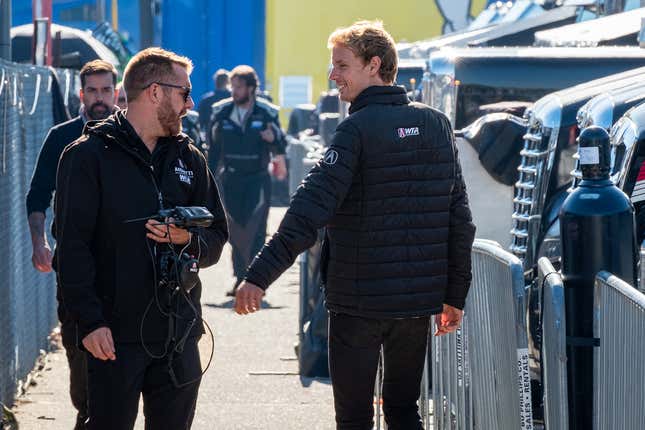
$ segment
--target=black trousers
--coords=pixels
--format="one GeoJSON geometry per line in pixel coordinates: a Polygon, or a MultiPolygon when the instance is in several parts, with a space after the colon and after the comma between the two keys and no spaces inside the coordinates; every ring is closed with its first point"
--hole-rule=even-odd
{"type": "Polygon", "coordinates": [[[271,180],[267,173],[257,174],[236,174],[224,173],[221,179],[223,198],[229,230],[229,242],[232,247],[232,260],[234,274],[238,281],[242,280],[250,263],[263,246],[266,240],[266,232],[268,215],[270,206],[271,190],[271,180]]]}
{"type": "Polygon", "coordinates": [[[250,246],[246,244],[240,247],[238,237],[231,238],[229,242],[232,247],[232,262],[234,275],[238,281],[242,280],[246,274],[246,271],[256,254],[261,250],[266,241],[266,235],[268,215],[269,206],[267,205],[265,212],[260,214],[260,222],[256,231],[250,233],[250,237],[242,240],[251,240],[250,246]],[[247,251],[246,251],[247,247],[251,248],[247,251]]]}
{"type": "MultiPolygon", "coordinates": [[[[172,380],[168,357],[157,359],[150,358],[140,344],[116,344],[116,361],[104,361],[96,359],[88,353],[89,419],[87,426],[88,430],[132,430],[138,411],[139,398],[143,394],[143,402],[146,430],[190,430],[194,416],[200,380],[201,369],[196,337],[186,341],[183,353],[174,355],[171,367],[178,385],[187,384],[178,388],[172,380]]],[[[154,354],[160,354],[163,345],[146,345],[154,354]]]]}
{"type": "Polygon", "coordinates": [[[70,372],[70,388],[69,390],[72,403],[77,412],[77,421],[74,430],[81,430],[85,428],[83,424],[88,416],[87,381],[87,364],[86,353],[78,348],[77,337],[77,332],[75,323],[67,318],[63,318],[61,325],[61,332],[62,342],[65,349],[70,372]]]}
{"type": "Polygon", "coordinates": [[[330,312],[329,327],[329,362],[338,430],[371,430],[374,424],[373,420],[374,412],[373,408],[375,383],[381,345],[384,350],[383,411],[389,430],[423,430],[417,406],[426,351],[429,318],[393,319],[371,319],[330,312]]]}

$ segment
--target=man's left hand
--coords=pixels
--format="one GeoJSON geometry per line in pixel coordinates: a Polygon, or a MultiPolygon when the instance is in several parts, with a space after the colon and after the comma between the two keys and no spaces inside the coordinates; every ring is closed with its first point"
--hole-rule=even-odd
{"type": "Polygon", "coordinates": [[[287,176],[287,172],[285,156],[280,154],[273,157],[271,164],[271,174],[278,180],[283,181],[287,176]]]}
{"type": "Polygon", "coordinates": [[[236,313],[243,315],[260,310],[261,301],[265,293],[264,291],[256,285],[247,281],[243,281],[236,290],[235,307],[236,313]]]}
{"type": "MultiPolygon", "coordinates": [[[[148,231],[145,235],[150,239],[160,243],[170,243],[178,245],[185,245],[191,240],[191,233],[188,231],[173,224],[162,224],[158,221],[153,219],[149,219],[145,226],[148,231]]],[[[172,217],[167,222],[173,222],[172,217]]]]}
{"type": "Polygon", "coordinates": [[[272,129],[270,124],[267,124],[267,128],[259,132],[263,140],[269,143],[273,143],[275,139],[275,135],[272,129]]]}
{"type": "Polygon", "coordinates": [[[442,313],[435,316],[435,321],[437,328],[436,332],[433,334],[436,336],[440,336],[456,331],[460,325],[463,317],[463,311],[450,305],[444,304],[442,313]]]}

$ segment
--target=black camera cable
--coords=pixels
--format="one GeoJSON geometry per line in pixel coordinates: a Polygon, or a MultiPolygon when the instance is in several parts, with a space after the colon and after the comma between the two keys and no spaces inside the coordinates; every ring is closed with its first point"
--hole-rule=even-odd
{"type": "MultiPolygon", "coordinates": [[[[199,321],[208,329],[208,333],[211,339],[211,349],[207,364],[199,377],[180,384],[177,380],[172,365],[174,358],[174,353],[168,355],[169,360],[168,365],[169,372],[174,385],[179,388],[195,383],[201,379],[210,366],[214,353],[214,336],[212,330],[208,324],[199,313],[191,299],[190,293],[184,290],[179,287],[180,294],[184,299],[193,312],[193,318],[189,323],[183,335],[175,345],[173,349],[177,354],[181,354],[195,324],[199,321]]],[[[183,247],[178,256],[174,250],[174,246],[170,245],[171,250],[172,250],[177,261],[191,243],[194,235],[192,231],[189,242],[183,247]]],[[[174,265],[176,279],[180,279],[178,265],[174,265]]],[[[201,245],[198,237],[198,254],[197,261],[201,256],[201,245]]],[[[176,316],[179,319],[184,319],[179,314],[179,303],[176,304],[177,309],[176,316]]]]}
{"type": "MultiPolygon", "coordinates": [[[[189,293],[182,290],[177,281],[173,281],[170,286],[172,291],[168,298],[168,312],[164,311],[159,300],[158,287],[159,279],[156,266],[156,252],[157,248],[155,243],[154,252],[150,245],[151,240],[147,239],[146,243],[153,265],[153,274],[154,296],[149,302],[143,315],[140,326],[140,338],[143,349],[150,358],[157,359],[168,357],[168,369],[173,384],[178,388],[197,382],[201,379],[210,366],[214,353],[214,336],[212,330],[208,324],[201,316],[191,300],[189,293]],[[198,377],[180,384],[172,367],[175,353],[181,354],[193,328],[197,321],[201,322],[206,328],[211,339],[211,349],[207,365],[198,377]],[[144,323],[148,313],[154,302],[161,313],[168,318],[168,334],[164,346],[163,354],[155,354],[146,346],[143,333],[144,323]],[[172,300],[178,294],[184,299],[193,312],[193,317],[180,339],[174,345],[172,349],[168,349],[174,341],[179,320],[186,320],[179,313],[179,301],[176,302],[176,311],[172,311],[172,300]]],[[[179,257],[191,243],[193,235],[191,234],[190,240],[182,249],[178,256],[172,243],[167,244],[172,253],[175,263],[172,268],[176,280],[180,279],[178,263],[179,257]]],[[[166,236],[170,236],[170,229],[167,224],[166,236]]],[[[199,247],[198,260],[201,255],[201,245],[198,241],[199,247]]]]}
{"type": "MultiPolygon", "coordinates": [[[[173,321],[171,307],[172,295],[169,295],[168,306],[168,312],[164,311],[159,299],[159,278],[156,265],[157,247],[156,242],[154,246],[154,251],[150,245],[151,239],[146,238],[146,243],[149,254],[151,258],[153,271],[153,296],[150,300],[142,316],[139,331],[140,341],[143,349],[150,358],[157,359],[161,359],[168,355],[169,347],[173,337],[174,333],[173,321]],[[144,324],[149,311],[154,302],[159,311],[163,316],[168,317],[168,334],[164,346],[163,352],[160,354],[155,354],[149,350],[145,343],[144,336],[144,324]]],[[[169,228],[167,225],[167,230],[166,234],[169,234],[169,228]]]]}

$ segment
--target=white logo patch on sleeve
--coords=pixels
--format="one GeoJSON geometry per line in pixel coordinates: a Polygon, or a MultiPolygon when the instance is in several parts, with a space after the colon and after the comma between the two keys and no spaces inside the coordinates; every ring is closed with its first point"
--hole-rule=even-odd
{"type": "Polygon", "coordinates": [[[420,134],[419,129],[419,127],[410,127],[406,128],[398,128],[397,131],[398,136],[402,139],[409,136],[417,136],[420,134]]]}
{"type": "Polygon", "coordinates": [[[330,165],[334,165],[337,161],[339,157],[339,155],[337,151],[332,149],[328,149],[330,150],[327,150],[322,161],[326,164],[330,165]]]}

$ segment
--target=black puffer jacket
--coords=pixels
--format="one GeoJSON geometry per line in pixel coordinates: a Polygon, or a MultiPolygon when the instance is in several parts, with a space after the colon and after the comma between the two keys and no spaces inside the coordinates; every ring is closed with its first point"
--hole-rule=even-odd
{"type": "Polygon", "coordinates": [[[315,243],[317,229],[326,226],[328,254],[325,288],[328,309],[333,311],[368,317],[391,318],[423,316],[440,312],[443,302],[462,309],[471,279],[471,248],[475,233],[450,123],[443,114],[424,105],[409,102],[403,87],[375,86],[364,90],[350,107],[350,115],[338,127],[324,158],[311,171],[299,188],[277,232],[249,267],[247,280],[265,288],[293,263],[297,255],[315,243]]]}
{"type": "MultiPolygon", "coordinates": [[[[168,303],[167,291],[155,285],[155,269],[150,252],[153,244],[146,236],[145,221],[125,222],[132,219],[149,217],[158,212],[161,199],[165,208],[180,206],[206,206],[215,217],[212,226],[198,230],[186,252],[199,258],[199,267],[206,267],[217,262],[228,237],[225,217],[214,180],[204,157],[186,136],[159,139],[155,151],[151,154],[125,117],[122,110],[104,121],[88,123],[81,138],[66,147],[61,157],[58,170],[54,230],[57,241],[54,266],[57,272],[60,292],[59,298],[79,327],[79,340],[98,327],[110,326],[115,342],[139,342],[142,332],[145,342],[160,342],[167,339],[169,318],[161,312],[168,303]],[[161,308],[152,302],[156,292],[159,299],[161,308]]],[[[173,309],[182,316],[175,322],[187,327],[194,316],[193,307],[200,311],[201,284],[190,291],[191,305],[184,296],[173,302],[173,309]]],[[[193,334],[198,334],[202,328],[198,321],[193,327],[193,334]]],[[[185,331],[184,327],[176,327],[180,336],[185,331]]]]}

